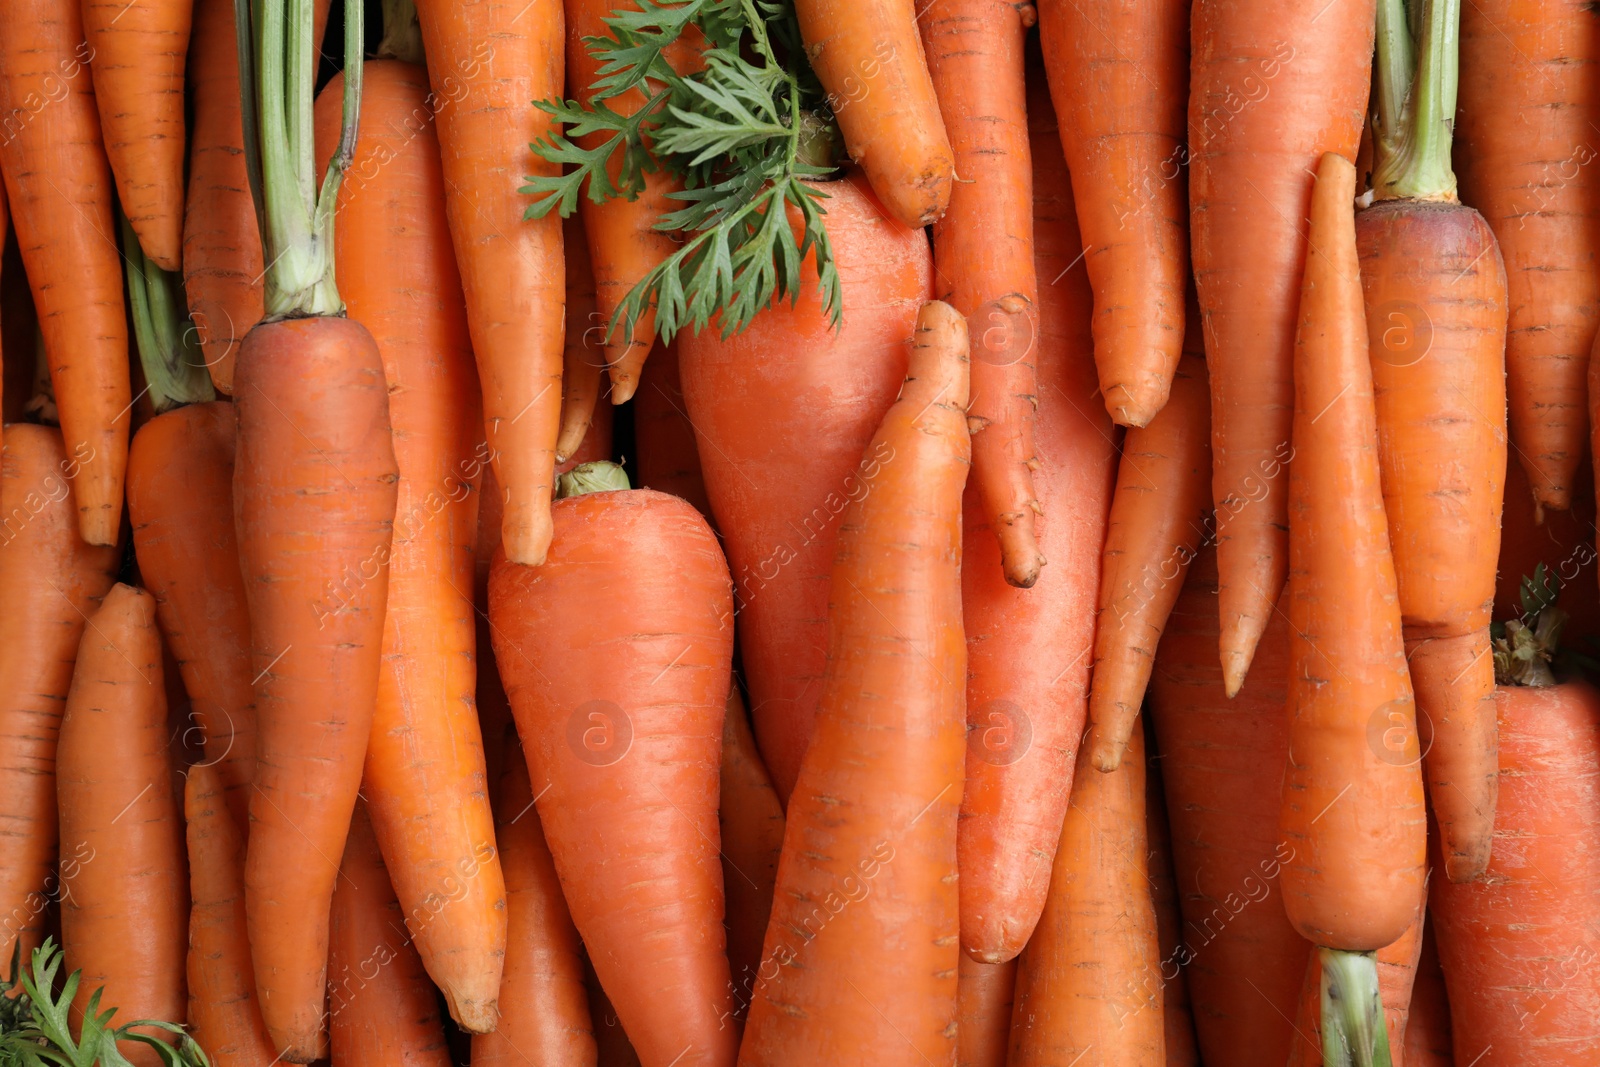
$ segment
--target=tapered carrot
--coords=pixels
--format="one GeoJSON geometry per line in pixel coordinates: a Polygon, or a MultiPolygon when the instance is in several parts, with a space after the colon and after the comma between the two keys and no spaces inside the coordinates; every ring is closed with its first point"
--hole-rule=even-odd
{"type": "Polygon", "coordinates": [[[532,102],[558,96],[563,86],[563,15],[560,0],[422,0],[416,3],[433,90],[442,98],[436,117],[446,191],[445,205],[466,299],[468,320],[482,388],[484,422],[503,502],[504,551],[512,561],[533,566],[543,561],[551,536],[549,508],[560,419],[565,290],[561,222],[554,213],[534,222],[524,220],[525,197],[517,191],[521,176],[555,172],[529,148],[549,132],[552,120],[532,102]]]}
{"type": "Polygon", "coordinates": [[[251,964],[244,897],[245,836],[229,809],[226,781],[217,765],[203,763],[189,768],[185,793],[191,908],[189,919],[187,964],[188,1024],[194,1037],[217,1067],[261,1067],[274,1061],[276,1052],[261,1016],[251,964]]]}
{"type": "Polygon", "coordinates": [[[202,730],[206,763],[217,766],[241,832],[245,827],[251,787],[256,768],[256,731],[248,608],[234,524],[232,494],[237,416],[232,404],[216,402],[181,407],[151,420],[136,433],[130,453],[127,494],[134,544],[142,578],[153,596],[163,637],[175,656],[196,722],[202,730]]]}
{"type": "Polygon", "coordinates": [[[748,1004],[757,979],[763,944],[770,916],[785,825],[784,811],[758,752],[738,685],[730,689],[722,739],[719,815],[729,957],[736,999],[741,1006],[748,1004]]]}
{"type": "Polygon", "coordinates": [[[1283,474],[1291,454],[1292,364],[1297,298],[1306,251],[1304,229],[1318,157],[1327,150],[1355,158],[1370,90],[1370,65],[1375,19],[1374,0],[1329,5],[1287,4],[1279,0],[1198,0],[1192,12],[1189,133],[1192,260],[1203,318],[1212,392],[1213,485],[1219,560],[1220,651],[1230,696],[1238,692],[1287,575],[1288,486],[1283,474]]]}
{"type": "Polygon", "coordinates": [[[1462,4],[1460,31],[1462,77],[1456,126],[1462,201],[1480,210],[1498,239],[1505,261],[1509,314],[1505,353],[1511,439],[1538,508],[1567,509],[1585,449],[1585,373],[1600,317],[1600,271],[1592,252],[1600,241],[1600,182],[1587,111],[1600,92],[1600,42],[1593,32],[1593,13],[1581,2],[1550,0],[1527,7],[1501,0],[1462,4]]]}
{"type": "Polygon", "coordinates": [[[0,170],[6,183],[13,222],[36,307],[54,395],[68,452],[82,465],[73,493],[81,536],[92,545],[113,545],[120,527],[131,396],[122,271],[111,214],[112,180],[103,145],[89,68],[93,50],[85,39],[78,3],[53,0],[20,0],[0,6],[0,170]]]}
{"type": "Polygon", "coordinates": [[[505,974],[499,997],[500,1017],[495,1031],[472,1038],[471,1062],[476,1067],[594,1067],[597,1055],[594,1028],[584,981],[582,951],[542,829],[521,750],[511,738],[511,750],[497,798],[496,829],[507,886],[508,935],[505,974]]]}
{"type": "Polygon", "coordinates": [[[634,396],[633,418],[636,456],[635,472],[640,485],[676,495],[688,501],[709,518],[712,514],[693,427],[684,397],[677,343],[660,346],[642,372],[640,389],[634,396]]]}
{"type": "MultiPolygon", "coordinates": [[[[717,772],[732,653],[728,572],[713,534],[690,505],[661,493],[639,491],[588,491],[558,502],[552,513],[558,531],[546,563],[530,569],[497,555],[490,581],[490,612],[495,652],[525,747],[531,780],[539,782],[538,811],[572,917],[644,1067],[732,1064],[736,1046],[716,824],[717,772]],[[625,853],[596,847],[597,836],[633,842],[625,853]]],[[[562,481],[625,490],[627,482],[613,464],[596,464],[562,481]]]]}
{"type": "Polygon", "coordinates": [[[961,494],[970,457],[966,424],[968,342],[964,317],[944,303],[930,302],[920,310],[904,386],[864,454],[870,457],[885,446],[894,458],[865,479],[867,489],[842,516],[828,612],[828,659],[815,731],[789,804],[773,910],[739,1061],[745,1067],[809,1063],[902,1065],[950,1062],[956,1051],[958,932],[956,827],[962,784],[962,695],[965,660],[960,601],[961,494]]]}
{"type": "Polygon", "coordinates": [[[1114,770],[1144,699],[1160,637],[1206,529],[1210,502],[1208,478],[1210,470],[1209,380],[1203,359],[1186,353],[1175,372],[1169,402],[1144,426],[1130,430],[1124,442],[1102,559],[1090,708],[1092,761],[1099,770],[1114,770]]]}
{"type": "MultiPolygon", "coordinates": [[[[183,944],[189,910],[182,821],[167,745],[167,710],[153,597],[141,590],[122,584],[114,585],[89,620],[78,653],[60,731],[56,783],[61,820],[61,856],[77,863],[73,878],[62,886],[62,941],[69,967],[83,972],[73,1016],[80,1019],[92,989],[104,986],[104,1006],[117,1006],[121,1023],[139,1019],[182,1020],[185,1007],[183,944]]],[[[155,1067],[162,1061],[152,1048],[129,1042],[119,1048],[137,1067],[155,1067]]]]}
{"type": "Polygon", "coordinates": [[[563,246],[566,250],[566,323],[563,362],[561,427],[556,450],[557,463],[570,458],[581,445],[592,421],[600,393],[604,362],[600,341],[602,330],[596,317],[595,284],[582,225],[576,217],[563,222],[563,246]]]}
{"type": "Polygon", "coordinates": [[[1095,357],[1104,403],[1115,423],[1144,427],[1164,406],[1185,338],[1185,294],[1189,273],[1185,125],[1189,85],[1188,36],[1191,5],[1184,0],[1086,5],[1067,0],[1047,0],[1039,6],[1040,38],[1085,242],[1085,264],[1097,299],[1094,321],[1095,357]]]}
{"type": "Polygon", "coordinates": [[[1404,1038],[1403,1063],[1409,1067],[1452,1067],[1454,1060],[1451,1036],[1451,1018],[1443,974],[1437,948],[1437,940],[1430,918],[1424,933],[1404,1038]]]}
{"type": "Polygon", "coordinates": [[[1080,751],[1072,801],[1065,820],[1048,899],[1039,926],[1020,958],[1009,1063],[1013,1067],[1052,1067],[1084,1056],[1113,1067],[1158,1067],[1165,1062],[1160,947],[1147,870],[1143,731],[1135,731],[1129,741],[1126,759],[1110,774],[1093,773],[1086,748],[1080,751]]]}
{"type": "Polygon", "coordinates": [[[1004,1067],[1008,1052],[1017,962],[1013,960],[998,964],[979,963],[964,953],[959,961],[957,1035],[957,1067],[1004,1067]]]}
{"type": "Polygon", "coordinates": [[[1159,758],[1151,758],[1146,766],[1146,794],[1147,870],[1160,947],[1158,976],[1161,983],[1166,1067],[1198,1067],[1200,1059],[1184,964],[1185,942],[1176,884],[1171,835],[1159,758]]]}
{"type": "Polygon", "coordinates": [[[999,539],[1005,580],[1021,588],[1033,587],[1046,560],[1039,543],[1035,518],[1043,511],[1033,473],[1038,466],[1035,421],[1039,402],[1038,289],[1034,264],[1033,199],[1023,54],[1024,26],[1021,7],[998,0],[933,0],[918,13],[923,43],[960,178],[951,194],[949,212],[934,225],[935,293],[967,317],[972,346],[973,477],[989,526],[999,539]]]}
{"type": "Polygon", "coordinates": [[[858,177],[828,184],[828,224],[845,305],[856,309],[837,332],[820,307],[811,258],[803,264],[799,303],[775,302],[741,332],[723,341],[714,329],[677,337],[684,396],[718,530],[725,541],[735,585],[742,662],[750,682],[750,709],[757,742],[780,797],[787,802],[812,731],[824,668],[828,587],[842,512],[862,492],[866,474],[893,462],[888,453],[863,455],[903,376],[906,347],[920,306],[931,294],[931,259],[924,235],[883,219],[881,208],[858,177]]]}
{"type": "Polygon", "coordinates": [[[56,778],[58,732],[84,625],[112,584],[121,556],[114,548],[90,546],[79,538],[72,490],[83,465],[65,451],[60,432],[51,427],[14,423],[7,427],[0,477],[0,602],[12,606],[0,622],[0,759],[0,841],[0,956],[8,962],[19,938],[22,959],[29,959],[46,934],[49,897],[60,892],[58,877],[71,877],[86,858],[70,849],[58,853],[56,778]]]}

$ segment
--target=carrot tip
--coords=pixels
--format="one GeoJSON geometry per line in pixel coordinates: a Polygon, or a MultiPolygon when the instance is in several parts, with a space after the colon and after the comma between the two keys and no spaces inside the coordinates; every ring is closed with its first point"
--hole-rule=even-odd
{"type": "Polygon", "coordinates": [[[1483,847],[1470,853],[1452,853],[1445,857],[1445,873],[1449,881],[1455,885],[1477,881],[1486,873],[1490,856],[1490,851],[1487,840],[1483,847]]]}
{"type": "Polygon", "coordinates": [[[443,990],[450,1015],[461,1028],[469,1033],[484,1034],[493,1032],[498,1027],[499,1015],[497,998],[462,998],[448,988],[443,990]]]}
{"type": "Polygon", "coordinates": [[[633,375],[620,375],[613,373],[611,377],[611,401],[613,405],[621,405],[632,399],[638,387],[638,377],[633,375]]]}

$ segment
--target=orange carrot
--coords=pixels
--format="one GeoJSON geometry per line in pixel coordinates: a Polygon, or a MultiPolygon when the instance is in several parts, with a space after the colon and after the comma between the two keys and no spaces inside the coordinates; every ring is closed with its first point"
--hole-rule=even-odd
{"type": "Polygon", "coordinates": [[[642,372],[640,389],[634,396],[633,420],[636,452],[636,475],[640,485],[682,497],[709,518],[712,514],[692,423],[689,418],[682,385],[677,343],[660,346],[642,372]]]}
{"type": "Polygon", "coordinates": [[[604,358],[600,351],[600,335],[603,331],[597,320],[594,279],[582,226],[576,217],[563,222],[563,245],[566,250],[566,323],[563,362],[561,425],[556,451],[557,463],[563,462],[578,451],[593,419],[604,366],[604,358]]]}
{"type": "Polygon", "coordinates": [[[760,757],[737,684],[730,689],[722,739],[719,816],[729,956],[736,1000],[742,1005],[749,1003],[757,979],[764,939],[770,917],[785,824],[784,811],[760,757]]]}
{"type": "Polygon", "coordinates": [[[1158,934],[1164,1029],[1165,1067],[1198,1067],[1200,1061],[1192,1010],[1183,963],[1184,939],[1174,869],[1171,836],[1159,759],[1150,759],[1146,769],[1146,795],[1147,869],[1158,934]]]}
{"type": "Polygon", "coordinates": [[[920,312],[904,386],[864,454],[894,456],[864,479],[865,489],[842,516],[828,612],[828,656],[815,732],[789,803],[774,906],[740,1056],[741,1067],[771,1067],[800,1063],[907,1065],[950,1062],[956,1053],[959,940],[956,833],[962,784],[962,693],[966,664],[960,605],[961,494],[970,457],[966,423],[968,341],[964,317],[948,305],[930,301],[920,312]]]}
{"type": "Polygon", "coordinates": [[[964,953],[959,960],[957,1035],[957,1067],[1004,1067],[1008,1050],[1017,964],[1015,960],[1000,964],[979,963],[964,953]]]}

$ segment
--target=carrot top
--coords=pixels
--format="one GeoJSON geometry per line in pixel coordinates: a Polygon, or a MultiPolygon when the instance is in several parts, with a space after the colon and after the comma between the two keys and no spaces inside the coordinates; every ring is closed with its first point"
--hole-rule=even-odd
{"type": "Polygon", "coordinates": [[[181,274],[164,270],[145,255],[129,220],[118,211],[124,257],[127,262],[126,279],[137,350],[156,414],[185,404],[209,402],[217,398],[196,331],[191,328],[181,274]]]}
{"type": "Polygon", "coordinates": [[[1531,578],[1524,575],[1519,592],[1522,611],[1518,618],[1494,623],[1491,627],[1491,643],[1497,685],[1543,687],[1557,684],[1555,666],[1570,666],[1569,658],[1559,646],[1568,614],[1555,606],[1559,593],[1559,583],[1541,562],[1531,578]]]}
{"type": "Polygon", "coordinates": [[[1375,98],[1372,183],[1375,199],[1414,199],[1456,202],[1456,180],[1451,164],[1451,147],[1458,88],[1460,0],[1379,0],[1377,7],[1376,53],[1377,90],[1375,98]]]}

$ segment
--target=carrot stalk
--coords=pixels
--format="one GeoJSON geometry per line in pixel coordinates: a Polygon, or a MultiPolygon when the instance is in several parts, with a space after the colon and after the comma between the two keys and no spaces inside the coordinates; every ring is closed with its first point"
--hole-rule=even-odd
{"type": "Polygon", "coordinates": [[[144,254],[129,220],[120,215],[123,253],[127,261],[127,290],[140,364],[154,411],[159,414],[181,404],[210,402],[217,397],[200,348],[188,328],[189,317],[177,274],[165,270],[144,254]]]}

